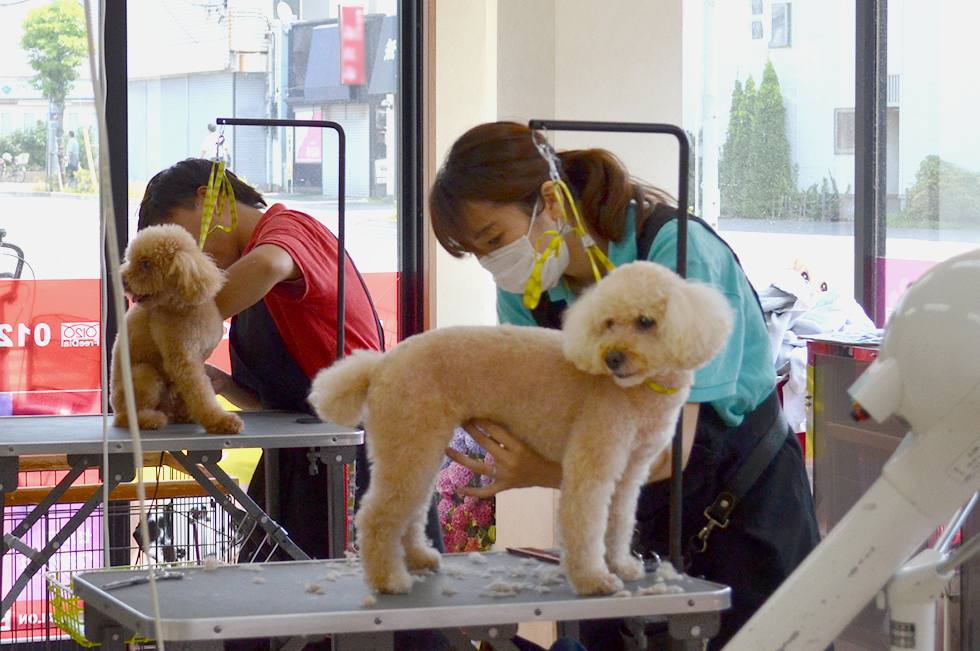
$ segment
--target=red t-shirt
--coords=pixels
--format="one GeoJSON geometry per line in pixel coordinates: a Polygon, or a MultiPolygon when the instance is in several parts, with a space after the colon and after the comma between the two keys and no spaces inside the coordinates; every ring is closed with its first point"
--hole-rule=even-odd
{"type": "MultiPolygon", "coordinates": [[[[287,251],[301,271],[303,281],[278,283],[263,299],[289,351],[308,377],[312,378],[318,371],[332,364],[337,358],[337,278],[338,240],[323,224],[307,214],[286,208],[281,204],[273,204],[259,221],[242,255],[261,244],[273,244],[287,251]]],[[[345,355],[356,349],[382,350],[378,327],[369,297],[358,276],[352,261],[346,257],[345,331],[344,340],[345,355]]]]}

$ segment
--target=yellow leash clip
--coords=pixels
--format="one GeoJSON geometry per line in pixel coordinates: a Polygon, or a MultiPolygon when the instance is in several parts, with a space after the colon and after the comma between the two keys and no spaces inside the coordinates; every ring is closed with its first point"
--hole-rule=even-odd
{"type": "Polygon", "coordinates": [[[237,208],[233,186],[225,171],[225,162],[215,159],[212,164],[206,193],[202,218],[202,222],[198,245],[200,250],[203,250],[207,237],[213,232],[218,229],[231,233],[237,226],[237,208]],[[212,227],[212,222],[217,214],[219,223],[226,199],[228,201],[231,218],[231,226],[227,227],[217,223],[212,227]]]}

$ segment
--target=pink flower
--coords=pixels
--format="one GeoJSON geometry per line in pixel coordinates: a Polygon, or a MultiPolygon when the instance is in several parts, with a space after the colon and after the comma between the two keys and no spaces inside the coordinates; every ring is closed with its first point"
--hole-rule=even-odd
{"type": "Polygon", "coordinates": [[[452,514],[450,525],[454,530],[460,529],[465,530],[467,526],[471,524],[472,520],[472,516],[469,511],[461,507],[457,507],[452,514]]]}
{"type": "Polygon", "coordinates": [[[466,510],[471,512],[475,509],[479,502],[479,498],[472,496],[465,496],[462,501],[463,506],[466,510]]]}
{"type": "Polygon", "coordinates": [[[465,529],[456,529],[454,528],[445,534],[444,542],[448,553],[461,552],[468,539],[465,529]]]}
{"type": "Polygon", "coordinates": [[[437,488],[441,491],[448,490],[454,490],[459,487],[468,485],[474,476],[473,471],[455,462],[453,462],[440,472],[437,488]]]}
{"type": "Polygon", "coordinates": [[[494,519],[494,511],[492,502],[488,500],[482,500],[476,508],[472,510],[472,515],[476,523],[480,527],[484,527],[492,523],[494,519]]]}

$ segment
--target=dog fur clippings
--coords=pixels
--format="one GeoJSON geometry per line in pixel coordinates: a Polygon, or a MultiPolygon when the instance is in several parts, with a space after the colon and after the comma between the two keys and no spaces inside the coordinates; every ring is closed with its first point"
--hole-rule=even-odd
{"type": "MultiPolygon", "coordinates": [[[[223,409],[216,398],[203,364],[223,337],[223,321],[215,303],[215,296],[225,282],[225,276],[210,257],[200,251],[191,235],[178,225],[161,225],[142,229],[129,245],[120,271],[125,289],[134,301],[126,315],[138,425],[143,430],[160,429],[169,422],[198,422],[210,433],[221,434],[241,433],[244,425],[238,416],[223,409]]],[[[114,344],[110,385],[110,400],[115,414],[114,425],[122,427],[128,426],[122,378],[118,336],[114,344]]]]}
{"type": "Polygon", "coordinates": [[[724,348],[732,327],[732,311],[724,295],[708,285],[686,281],[665,267],[646,261],[620,266],[581,297],[567,313],[563,331],[517,326],[440,328],[408,338],[388,352],[359,351],[316,375],[309,400],[322,420],[349,426],[364,425],[373,478],[355,520],[367,585],[384,593],[406,593],[412,586],[412,574],[437,569],[441,558],[424,535],[425,516],[445,449],[456,427],[474,418],[495,420],[547,459],[561,463],[563,475],[558,520],[565,567],[570,581],[580,594],[613,594],[644,574],[644,566],[630,550],[638,494],[654,459],[668,447],[697,369],[705,365],[724,348]],[[650,380],[665,391],[652,390],[645,382],[650,380]]]}

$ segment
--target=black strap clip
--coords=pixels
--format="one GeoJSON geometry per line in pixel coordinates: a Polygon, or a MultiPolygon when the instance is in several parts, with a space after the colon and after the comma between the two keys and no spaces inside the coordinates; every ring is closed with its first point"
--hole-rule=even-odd
{"type": "Polygon", "coordinates": [[[691,541],[692,553],[703,553],[707,550],[709,534],[716,528],[725,529],[729,523],[729,516],[734,508],[736,501],[735,496],[724,490],[709,507],[704,510],[704,514],[708,521],[706,525],[691,541]]]}

